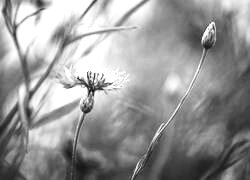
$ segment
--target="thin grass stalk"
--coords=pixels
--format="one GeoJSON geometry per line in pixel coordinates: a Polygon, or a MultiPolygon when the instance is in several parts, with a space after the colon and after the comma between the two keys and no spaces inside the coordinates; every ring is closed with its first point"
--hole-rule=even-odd
{"type": "MultiPolygon", "coordinates": [[[[29,98],[31,99],[40,87],[45,80],[46,80],[49,75],[55,64],[61,56],[62,54],[62,53],[59,49],[55,57],[52,61],[47,68],[44,73],[35,85],[30,91],[29,98]]],[[[2,131],[8,123],[9,123],[16,113],[18,109],[18,102],[16,102],[13,107],[9,112],[3,122],[0,126],[0,132],[2,132],[2,131]]]]}
{"type": "MultiPolygon", "coordinates": [[[[30,74],[29,72],[27,59],[25,55],[23,54],[17,37],[17,33],[15,29],[12,35],[13,40],[18,53],[19,58],[21,63],[22,70],[24,77],[24,84],[25,84],[27,100],[29,99],[30,82],[30,74]]],[[[25,105],[28,106],[28,105],[29,104],[25,105]]]]}
{"type": "MultiPolygon", "coordinates": [[[[30,48],[28,48],[26,53],[23,53],[21,49],[20,44],[18,40],[17,33],[18,27],[24,22],[31,17],[39,13],[42,10],[39,10],[36,12],[32,14],[27,16],[22,20],[18,24],[16,21],[18,14],[19,9],[21,4],[21,2],[19,2],[15,11],[14,18],[13,20],[9,19],[5,14],[3,9],[2,11],[7,29],[13,40],[15,46],[21,63],[21,67],[24,77],[24,83],[26,91],[26,97],[24,103],[24,107],[26,111],[28,108],[29,101],[31,97],[30,94],[30,75],[28,67],[27,56],[29,49],[30,48]]],[[[18,102],[16,102],[14,106],[7,115],[3,122],[1,124],[0,128],[0,132],[2,132],[8,124],[9,122],[13,117],[17,111],[18,109],[18,102]]],[[[7,2],[8,1],[4,2],[7,3],[7,2]]]]}
{"type": "Polygon", "coordinates": [[[76,157],[76,153],[77,145],[80,133],[81,128],[83,124],[86,114],[87,113],[82,112],[78,121],[78,122],[75,133],[73,142],[72,157],[71,167],[70,174],[70,178],[71,180],[75,180],[75,167],[76,157]]]}
{"type": "MultiPolygon", "coordinates": [[[[126,20],[127,20],[137,11],[150,0],[143,0],[139,2],[139,3],[134,6],[129,10],[121,17],[114,24],[115,28],[117,26],[119,26],[123,25],[126,20]]],[[[88,47],[84,52],[82,56],[84,56],[88,54],[93,51],[96,46],[98,45],[110,35],[108,33],[105,37],[101,37],[99,38],[88,47]]]]}
{"type": "Polygon", "coordinates": [[[148,2],[150,1],[148,0],[142,0],[124,14],[115,24],[115,26],[120,26],[134,13],[140,8],[148,2]]]}
{"type": "Polygon", "coordinates": [[[92,1],[86,9],[82,14],[79,19],[82,20],[86,15],[89,11],[94,5],[98,0],[92,0],[92,1]]]}
{"type": "Polygon", "coordinates": [[[19,41],[18,42],[17,31],[16,20],[18,12],[20,5],[19,3],[15,12],[14,18],[13,20],[14,22],[8,22],[12,20],[8,18],[6,14],[5,16],[4,10],[2,10],[5,23],[8,31],[13,41],[18,54],[19,59],[21,64],[21,68],[23,73],[24,78],[24,82],[26,89],[26,94],[29,98],[29,93],[30,77],[29,73],[27,60],[25,55],[22,52],[19,41]]]}
{"type": "Polygon", "coordinates": [[[29,15],[28,15],[21,20],[21,21],[16,24],[16,26],[17,28],[27,20],[32,17],[38,15],[41,11],[45,10],[44,6],[43,8],[39,8],[38,10],[34,12],[29,15]]]}
{"type": "Polygon", "coordinates": [[[24,105],[27,100],[25,94],[25,92],[23,87],[22,85],[19,89],[18,96],[18,104],[19,114],[21,121],[24,131],[25,137],[24,141],[25,143],[25,151],[28,152],[28,148],[29,134],[29,120],[28,120],[29,118],[27,112],[27,110],[26,110],[24,105]]]}
{"type": "Polygon", "coordinates": [[[134,29],[138,28],[137,27],[133,26],[120,26],[122,27],[118,27],[106,28],[98,30],[85,33],[81,35],[77,36],[76,37],[72,39],[68,42],[65,44],[71,44],[82,39],[83,38],[91,35],[95,35],[99,34],[108,33],[127,30],[134,29]]]}
{"type": "Polygon", "coordinates": [[[190,83],[188,88],[185,93],[182,97],[180,101],[169,119],[164,123],[162,123],[156,132],[146,152],[143,156],[138,162],[136,166],[130,179],[131,180],[135,180],[136,178],[143,169],[145,166],[149,158],[153,151],[155,146],[158,142],[159,138],[162,136],[163,132],[165,129],[172,121],[176,115],[180,110],[185,101],[193,87],[196,80],[203,64],[204,63],[207,52],[207,49],[203,48],[202,56],[201,57],[198,66],[194,75],[190,83]]]}

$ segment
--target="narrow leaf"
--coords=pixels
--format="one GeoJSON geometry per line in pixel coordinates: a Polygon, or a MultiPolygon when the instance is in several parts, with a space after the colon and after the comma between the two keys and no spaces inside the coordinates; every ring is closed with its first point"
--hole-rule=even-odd
{"type": "Polygon", "coordinates": [[[33,129],[38,128],[46,124],[56,120],[68,114],[76,108],[79,103],[79,99],[77,99],[68,104],[62,106],[50,112],[45,114],[36,122],[32,125],[31,124],[31,129],[33,129]]]}

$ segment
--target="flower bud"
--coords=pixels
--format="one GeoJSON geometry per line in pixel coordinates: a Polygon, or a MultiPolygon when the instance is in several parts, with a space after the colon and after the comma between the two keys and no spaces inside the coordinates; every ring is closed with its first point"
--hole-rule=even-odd
{"type": "Polygon", "coordinates": [[[83,113],[88,113],[93,109],[94,103],[94,94],[93,92],[89,92],[88,96],[86,98],[82,98],[80,102],[80,108],[83,113]]]}
{"type": "Polygon", "coordinates": [[[214,22],[211,22],[208,26],[203,34],[201,42],[202,46],[206,49],[209,49],[214,46],[214,45],[216,41],[216,27],[214,22]]]}

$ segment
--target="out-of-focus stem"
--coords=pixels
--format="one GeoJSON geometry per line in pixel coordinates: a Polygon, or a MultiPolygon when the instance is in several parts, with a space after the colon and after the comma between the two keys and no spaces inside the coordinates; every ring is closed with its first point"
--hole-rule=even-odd
{"type": "MultiPolygon", "coordinates": [[[[17,51],[21,64],[22,70],[24,77],[24,84],[25,84],[27,100],[29,100],[30,81],[30,77],[29,73],[28,64],[26,57],[26,55],[22,52],[17,36],[17,32],[15,27],[14,30],[13,34],[11,34],[17,51]]],[[[27,103],[26,107],[28,105],[27,103]]]]}
{"type": "Polygon", "coordinates": [[[82,14],[79,19],[82,20],[89,11],[94,5],[98,0],[92,0],[92,1],[86,9],[82,14]]]}
{"type": "Polygon", "coordinates": [[[76,151],[78,140],[80,133],[81,128],[83,124],[86,114],[87,113],[81,113],[80,118],[79,118],[75,133],[73,143],[72,156],[71,169],[70,174],[70,178],[71,180],[75,180],[75,169],[76,155],[76,151]]]}
{"type": "Polygon", "coordinates": [[[16,24],[16,27],[18,27],[22,24],[27,20],[32,17],[38,14],[42,11],[46,9],[45,8],[41,8],[31,14],[25,17],[19,22],[16,24]]]}
{"type": "Polygon", "coordinates": [[[82,38],[92,35],[100,34],[105,33],[109,33],[119,31],[129,30],[131,29],[135,29],[138,27],[132,26],[121,26],[119,27],[115,27],[102,29],[98,30],[85,33],[81,35],[75,37],[68,42],[66,42],[66,45],[71,44],[82,39],[82,38]]]}
{"type": "MultiPolygon", "coordinates": [[[[143,0],[141,1],[134,6],[125,13],[124,14],[124,15],[117,20],[118,21],[114,23],[114,27],[120,26],[124,24],[125,21],[126,23],[126,19],[127,20],[136,12],[144,5],[148,2],[150,1],[148,0],[143,0]]],[[[111,34],[108,34],[103,37],[100,37],[94,42],[84,51],[83,56],[87,55],[88,54],[93,51],[96,46],[98,45],[110,35],[111,34]]]]}

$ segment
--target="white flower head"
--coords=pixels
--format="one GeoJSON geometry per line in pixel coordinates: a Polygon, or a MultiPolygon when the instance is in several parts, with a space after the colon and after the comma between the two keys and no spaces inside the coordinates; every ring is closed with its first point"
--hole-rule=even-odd
{"type": "Polygon", "coordinates": [[[83,76],[77,74],[75,70],[71,67],[70,69],[66,68],[64,68],[64,72],[60,74],[57,75],[57,79],[58,78],[60,83],[63,84],[64,88],[71,88],[80,85],[88,89],[89,92],[93,92],[100,91],[102,90],[106,92],[108,91],[120,89],[124,86],[124,84],[128,82],[128,75],[124,72],[118,70],[105,73],[102,73],[89,71],[85,74],[81,75],[83,76]]]}

